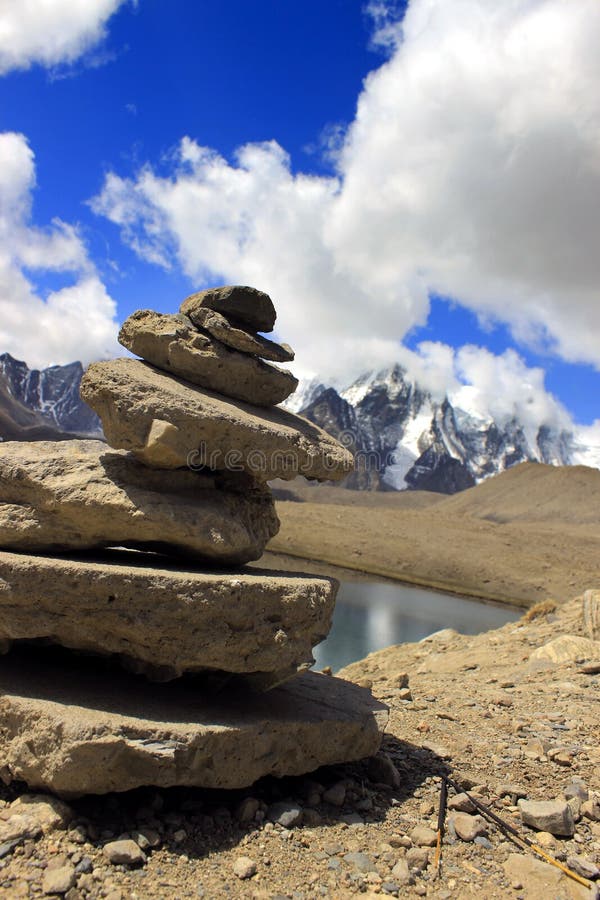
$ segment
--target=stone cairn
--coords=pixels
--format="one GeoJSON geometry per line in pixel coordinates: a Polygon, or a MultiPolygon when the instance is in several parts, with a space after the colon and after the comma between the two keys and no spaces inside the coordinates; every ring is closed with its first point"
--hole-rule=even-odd
{"type": "Polygon", "coordinates": [[[0,444],[0,673],[0,776],[68,796],[126,790],[142,785],[241,788],[266,775],[299,775],[324,765],[364,758],[378,751],[388,712],[363,688],[310,670],[313,648],[329,631],[337,587],[334,579],[243,567],[260,556],[279,525],[267,480],[302,474],[311,479],[336,480],[352,468],[352,456],[329,435],[305,420],[277,407],[298,385],[292,374],[270,363],[292,361],[294,352],[259,335],[273,330],[276,314],[269,296],[255,289],[237,286],[211,289],[189,296],[176,316],[138,310],[122,325],[119,341],[136,356],[91,364],[82,380],[81,396],[99,414],[110,449],[101,440],[0,444]]]}

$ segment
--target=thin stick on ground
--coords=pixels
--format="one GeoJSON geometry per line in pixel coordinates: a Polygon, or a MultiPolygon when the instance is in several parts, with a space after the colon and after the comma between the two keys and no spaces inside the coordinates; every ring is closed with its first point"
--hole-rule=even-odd
{"type": "Polygon", "coordinates": [[[511,825],[503,820],[487,806],[466,791],[450,778],[446,776],[445,780],[456,792],[465,794],[476,809],[490,821],[496,825],[503,833],[515,842],[519,842],[539,855],[546,861],[559,869],[569,877],[589,889],[594,888],[591,883],[548,854],[541,848],[511,825]]]}

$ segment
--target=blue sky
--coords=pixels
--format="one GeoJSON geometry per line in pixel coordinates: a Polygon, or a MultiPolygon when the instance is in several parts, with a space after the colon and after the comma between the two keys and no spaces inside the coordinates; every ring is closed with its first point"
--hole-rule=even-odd
{"type": "Polygon", "coordinates": [[[597,3],[582,0],[575,11],[556,0],[513,3],[500,10],[489,0],[412,0],[405,17],[403,4],[354,0],[90,0],[82,20],[75,22],[68,0],[55,0],[53,12],[2,11],[9,20],[0,45],[0,200],[7,259],[0,273],[0,348],[37,365],[115,353],[115,326],[137,307],[173,311],[190,291],[220,281],[251,283],[270,292],[279,310],[279,336],[296,345],[299,375],[316,374],[343,384],[364,369],[399,361],[433,388],[455,390],[465,381],[475,386],[492,411],[501,384],[506,408],[555,422],[590,425],[600,417],[599,173],[600,93],[596,50],[600,21],[597,3]]]}

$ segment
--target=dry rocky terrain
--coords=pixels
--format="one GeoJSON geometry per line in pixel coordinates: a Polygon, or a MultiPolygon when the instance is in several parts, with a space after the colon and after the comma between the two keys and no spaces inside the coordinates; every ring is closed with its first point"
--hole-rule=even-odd
{"type": "Polygon", "coordinates": [[[598,693],[600,670],[600,643],[587,639],[581,597],[554,609],[551,603],[530,611],[526,618],[475,638],[444,630],[420,643],[389,648],[341,671],[341,677],[372,685],[375,696],[390,705],[390,718],[382,754],[370,761],[323,769],[306,778],[267,779],[244,791],[148,790],[70,801],[68,806],[41,794],[31,803],[22,784],[4,788],[0,802],[0,894],[8,898],[54,896],[111,900],[197,897],[307,900],[381,896],[451,898],[593,898],[595,894],[509,842],[503,834],[474,816],[466,798],[451,792],[441,868],[434,870],[434,844],[441,775],[445,772],[563,863],[595,880],[600,874],[600,765],[598,693]],[[548,812],[536,801],[556,801],[542,831],[521,823],[520,800],[533,801],[532,815],[548,812]],[[573,635],[574,639],[554,642],[562,635],[573,635]]]}

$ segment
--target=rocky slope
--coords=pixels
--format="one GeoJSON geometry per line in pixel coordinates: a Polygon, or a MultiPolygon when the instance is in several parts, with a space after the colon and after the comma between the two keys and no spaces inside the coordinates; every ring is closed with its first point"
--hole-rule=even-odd
{"type": "Polygon", "coordinates": [[[599,723],[597,698],[600,658],[592,659],[600,642],[591,640],[581,597],[555,608],[549,603],[496,631],[472,637],[447,630],[418,643],[391,647],[341,671],[342,677],[371,685],[375,695],[390,706],[391,714],[383,753],[370,761],[321,769],[309,777],[264,780],[244,791],[146,790],[100,798],[91,796],[65,805],[44,795],[27,798],[19,788],[0,788],[0,893],[12,898],[61,893],[70,899],[151,900],[186,897],[303,900],[391,897],[460,900],[464,898],[596,900],[597,889],[584,887],[507,839],[499,830],[475,816],[466,796],[451,791],[440,871],[434,865],[440,778],[444,773],[576,873],[600,883],[600,756],[597,738],[599,723]],[[550,801],[555,818],[538,818],[550,801]]]}
{"type": "MultiPolygon", "coordinates": [[[[569,465],[584,461],[575,435],[568,431],[557,431],[545,425],[533,430],[515,417],[501,421],[467,406],[464,391],[459,405],[448,397],[440,401],[434,400],[431,394],[409,379],[405,371],[397,365],[392,368],[364,375],[344,390],[338,391],[317,381],[309,381],[302,384],[292,399],[293,409],[330,432],[353,449],[357,456],[357,471],[346,480],[347,488],[393,490],[416,489],[451,494],[468,488],[488,477],[526,460],[558,465],[569,465]]],[[[600,466],[600,459],[587,452],[586,463],[600,466]]]]}
{"type": "Polygon", "coordinates": [[[83,366],[78,361],[64,366],[53,366],[43,370],[30,370],[26,363],[15,359],[7,353],[0,355],[0,440],[56,440],[77,435],[100,437],[102,433],[98,416],[79,398],[79,387],[83,373],[83,366]]]}

